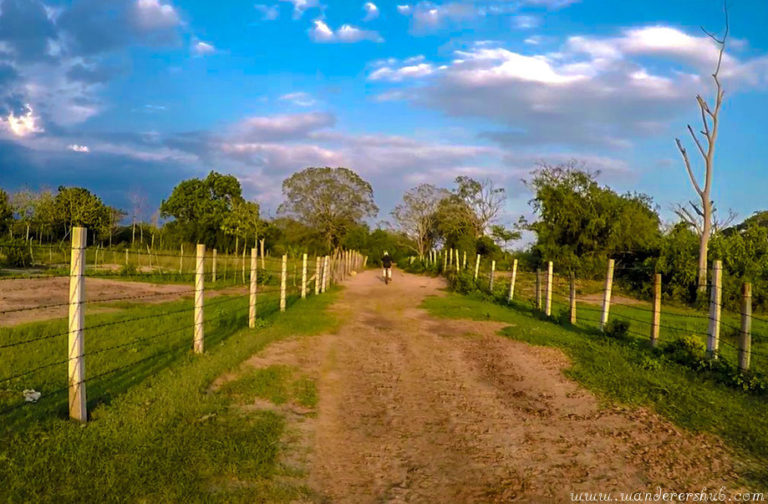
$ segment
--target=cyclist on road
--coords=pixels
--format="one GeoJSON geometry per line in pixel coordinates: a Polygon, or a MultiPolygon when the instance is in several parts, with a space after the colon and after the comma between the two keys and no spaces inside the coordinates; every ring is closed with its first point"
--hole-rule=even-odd
{"type": "Polygon", "coordinates": [[[383,274],[384,281],[388,284],[392,279],[392,260],[387,251],[385,251],[382,258],[383,274]]]}

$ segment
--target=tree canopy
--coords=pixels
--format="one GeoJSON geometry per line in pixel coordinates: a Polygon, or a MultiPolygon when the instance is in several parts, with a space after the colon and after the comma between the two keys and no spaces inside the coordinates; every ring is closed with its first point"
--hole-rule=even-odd
{"type": "Polygon", "coordinates": [[[283,182],[282,188],[284,199],[278,210],[280,214],[290,216],[316,231],[331,248],[338,247],[351,226],[361,223],[365,217],[374,217],[378,212],[378,208],[374,203],[372,186],[353,171],[343,167],[333,168],[328,167],[320,168],[311,167],[294,174],[283,182]]]}
{"type": "Polygon", "coordinates": [[[437,211],[441,201],[449,195],[448,191],[430,184],[422,184],[404,193],[401,203],[394,208],[392,214],[396,221],[401,232],[405,234],[414,243],[414,249],[420,257],[433,247],[436,236],[437,211]]]}

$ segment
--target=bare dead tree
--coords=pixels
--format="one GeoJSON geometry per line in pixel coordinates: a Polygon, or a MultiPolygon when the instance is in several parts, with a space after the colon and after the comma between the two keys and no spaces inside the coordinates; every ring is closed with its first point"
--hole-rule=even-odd
{"type": "Polygon", "coordinates": [[[697,206],[701,217],[700,242],[698,272],[698,292],[699,296],[706,292],[707,282],[708,254],[708,246],[713,227],[713,203],[710,197],[711,193],[714,164],[715,148],[719,130],[719,118],[724,96],[724,91],[719,76],[729,30],[727,0],[723,4],[725,20],[724,35],[720,38],[702,27],[705,34],[719,46],[717,63],[712,76],[716,89],[713,108],[698,94],[696,98],[700,111],[703,128],[700,133],[703,137],[703,141],[689,124],[687,128],[703,160],[705,168],[704,181],[703,186],[694,173],[688,153],[680,139],[676,138],[677,147],[681,154],[692,185],[700,199],[701,204],[697,206]]]}
{"type": "MultiPolygon", "coordinates": [[[[673,207],[673,210],[680,219],[694,230],[700,237],[704,231],[704,213],[700,205],[693,201],[689,201],[687,205],[678,204],[673,207]]],[[[731,225],[736,219],[738,215],[731,209],[728,210],[728,214],[723,217],[718,217],[718,211],[713,202],[712,206],[711,227],[711,236],[716,235],[731,225]]]]}

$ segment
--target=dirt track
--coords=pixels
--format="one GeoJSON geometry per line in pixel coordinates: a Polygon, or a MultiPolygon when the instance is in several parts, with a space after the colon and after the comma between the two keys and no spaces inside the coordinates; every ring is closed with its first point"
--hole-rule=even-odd
{"type": "Polygon", "coordinates": [[[402,502],[449,503],[480,502],[570,502],[570,491],[655,491],[657,485],[672,491],[690,491],[734,486],[735,475],[730,456],[718,439],[684,432],[647,410],[600,406],[595,397],[564,377],[562,371],[569,363],[562,353],[554,349],[535,347],[496,335],[502,324],[434,319],[418,307],[424,296],[440,294],[441,280],[396,273],[393,285],[384,286],[373,270],[352,279],[334,309],[345,322],[337,333],[285,341],[271,346],[248,362],[255,367],[287,363],[317,378],[319,397],[317,418],[289,414],[292,448],[284,462],[308,471],[308,485],[318,493],[320,502],[349,503],[402,502]]]}

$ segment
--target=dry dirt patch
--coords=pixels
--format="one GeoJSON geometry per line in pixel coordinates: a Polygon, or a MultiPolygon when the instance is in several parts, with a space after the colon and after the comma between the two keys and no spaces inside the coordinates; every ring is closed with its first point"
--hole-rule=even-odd
{"type": "MultiPolygon", "coordinates": [[[[49,306],[67,303],[69,291],[69,277],[64,277],[48,278],[0,280],[0,312],[12,310],[41,307],[39,308],[0,314],[0,326],[11,326],[29,322],[66,317],[68,312],[67,306],[49,306]]],[[[172,301],[187,295],[191,296],[192,285],[174,285],[145,283],[93,278],[85,278],[86,301],[90,303],[98,303],[117,298],[134,298],[120,302],[157,303],[172,301]]],[[[87,309],[89,313],[110,311],[108,307],[93,306],[87,309]]]]}

